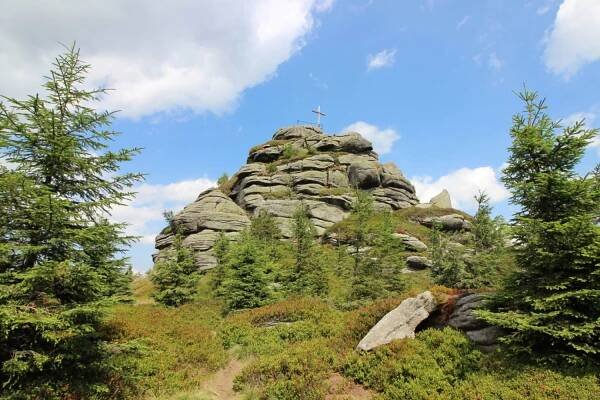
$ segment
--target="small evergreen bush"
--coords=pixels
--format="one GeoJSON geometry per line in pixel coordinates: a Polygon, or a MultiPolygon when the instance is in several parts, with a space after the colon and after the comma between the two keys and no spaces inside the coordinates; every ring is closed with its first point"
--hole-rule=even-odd
{"type": "Polygon", "coordinates": [[[152,295],[155,300],[163,305],[175,307],[191,302],[194,298],[197,292],[197,285],[200,275],[193,256],[192,252],[182,244],[182,238],[180,234],[176,234],[172,245],[168,252],[168,254],[156,262],[150,274],[151,280],[154,286],[155,290],[152,295]]]}

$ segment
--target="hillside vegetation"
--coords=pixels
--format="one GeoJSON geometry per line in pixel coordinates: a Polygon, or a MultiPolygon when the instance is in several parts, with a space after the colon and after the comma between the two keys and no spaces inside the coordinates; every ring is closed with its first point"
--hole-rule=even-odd
{"type": "Polygon", "coordinates": [[[91,106],[106,90],[89,91],[84,84],[89,66],[81,61],[77,49],[68,47],[44,82],[47,97],[31,96],[24,100],[5,98],[0,103],[0,162],[0,199],[0,400],[160,400],[259,399],[287,400],[348,399],[424,400],[461,399],[600,399],[600,167],[582,176],[575,168],[598,131],[586,128],[583,121],[564,127],[547,116],[545,102],[528,90],[520,94],[525,109],[513,117],[509,159],[502,178],[518,210],[510,224],[494,215],[486,193],[476,195],[477,211],[473,217],[450,207],[450,200],[419,204],[414,188],[394,164],[380,164],[371,144],[359,134],[327,135],[315,127],[292,127],[277,131],[272,141],[251,150],[248,163],[233,176],[220,179],[220,187],[207,190],[179,213],[165,212],[167,225],[156,239],[155,265],[146,275],[134,277],[124,251],[136,239],[125,234],[126,226],[107,219],[111,209],[132,199],[132,186],[144,176],[134,172],[118,174],[122,163],[131,160],[140,149],[110,150],[112,112],[97,112],[91,106]]]}
{"type": "MultiPolygon", "coordinates": [[[[473,346],[463,334],[451,328],[422,330],[414,339],[401,340],[368,353],[357,352],[355,348],[358,342],[379,319],[406,298],[430,288],[441,300],[457,290],[435,285],[429,270],[405,274],[405,289],[388,293],[382,298],[360,302],[348,300],[351,287],[352,256],[330,244],[318,244],[330,289],[328,295],[320,298],[301,296],[286,297],[274,295],[266,306],[226,313],[226,303],[214,295],[212,282],[219,271],[211,270],[202,277],[196,299],[189,304],[176,308],[147,304],[148,277],[136,277],[136,304],[118,306],[113,311],[112,323],[122,329],[123,339],[143,340],[145,348],[139,362],[139,399],[218,399],[204,383],[234,360],[241,360],[244,367],[231,381],[240,398],[291,399],[357,399],[361,398],[408,399],[595,399],[600,391],[597,369],[543,367],[507,358],[501,353],[483,353],[473,346]]],[[[391,214],[394,230],[414,235],[430,245],[431,231],[411,218],[447,214],[449,210],[412,208],[391,214]]],[[[391,215],[374,213],[366,224],[376,230],[391,215]]],[[[282,241],[282,262],[292,265],[293,251],[282,241]]],[[[353,230],[346,220],[330,230],[341,235],[353,230]]]]}

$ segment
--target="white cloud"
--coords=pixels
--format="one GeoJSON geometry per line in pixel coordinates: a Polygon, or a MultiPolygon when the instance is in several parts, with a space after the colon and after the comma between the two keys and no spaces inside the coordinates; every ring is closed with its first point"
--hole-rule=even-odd
{"type": "Polygon", "coordinates": [[[590,147],[596,149],[597,154],[600,158],[600,136],[597,135],[593,140],[591,144],[590,143],[590,147]]]}
{"type": "Polygon", "coordinates": [[[396,49],[385,49],[373,55],[369,55],[367,58],[367,69],[369,70],[378,69],[391,66],[395,61],[396,49]]]}
{"type": "Polygon", "coordinates": [[[495,71],[500,71],[503,67],[505,63],[502,59],[500,59],[496,53],[492,52],[489,56],[488,60],[488,64],[491,69],[495,71]]]}
{"type": "Polygon", "coordinates": [[[600,0],[564,0],[558,11],[551,31],[548,37],[544,57],[547,68],[555,74],[561,74],[567,79],[574,75],[582,66],[600,59],[600,0]]]}
{"type": "Polygon", "coordinates": [[[137,192],[136,198],[126,205],[113,207],[110,219],[116,222],[124,222],[128,224],[127,233],[132,235],[141,236],[140,244],[154,244],[154,238],[165,224],[163,216],[165,210],[178,211],[191,202],[203,191],[217,184],[208,178],[197,178],[199,179],[181,181],[168,184],[141,184],[132,189],[137,192]]]}
{"type": "Polygon", "coordinates": [[[596,118],[597,114],[593,111],[588,111],[586,112],[577,112],[569,115],[562,120],[564,126],[568,126],[573,124],[578,121],[585,120],[585,125],[588,127],[592,127],[596,118]]]}
{"type": "Polygon", "coordinates": [[[232,109],[244,90],[259,84],[274,76],[279,65],[287,60],[303,46],[307,36],[315,26],[315,13],[327,11],[333,4],[333,0],[257,0],[250,2],[235,0],[207,0],[164,2],[140,0],[107,0],[95,2],[76,0],[4,0],[0,17],[0,84],[3,94],[18,97],[38,91],[41,80],[57,52],[61,51],[58,42],[69,44],[75,41],[81,47],[83,58],[92,64],[90,83],[116,89],[105,101],[105,107],[123,110],[122,115],[135,118],[155,113],[186,110],[221,113],[232,109]]]}
{"type": "Polygon", "coordinates": [[[318,12],[324,12],[328,11],[332,8],[335,1],[336,0],[320,0],[315,3],[315,10],[318,12]]]}
{"type": "Polygon", "coordinates": [[[540,7],[535,12],[539,15],[543,15],[547,13],[550,9],[550,6],[548,5],[544,5],[540,7]]]}
{"type": "MultiPolygon", "coordinates": [[[[570,115],[566,117],[562,120],[564,126],[571,125],[578,121],[585,120],[585,124],[586,128],[590,129],[596,127],[595,122],[599,112],[600,112],[600,107],[596,106],[587,111],[583,112],[577,112],[570,115]]],[[[596,149],[598,157],[600,154],[600,137],[598,134],[593,140],[589,146],[591,148],[596,149]]]]}
{"type": "Polygon", "coordinates": [[[411,178],[411,181],[415,187],[417,195],[422,202],[427,202],[445,188],[449,191],[454,208],[470,211],[475,211],[476,204],[473,198],[480,190],[486,192],[490,197],[491,203],[496,203],[504,200],[508,198],[509,194],[508,190],[502,185],[498,178],[496,170],[489,166],[474,168],[462,168],[451,172],[434,180],[431,176],[415,177],[411,178]]]}
{"type": "Polygon", "coordinates": [[[466,15],[468,16],[463,17],[457,24],[456,29],[459,30],[470,20],[470,16],[466,15]]]}
{"type": "Polygon", "coordinates": [[[390,128],[382,129],[374,125],[361,121],[356,121],[342,130],[345,132],[358,132],[367,139],[372,142],[374,150],[380,154],[390,153],[394,142],[400,138],[399,134],[395,130],[390,128]]]}

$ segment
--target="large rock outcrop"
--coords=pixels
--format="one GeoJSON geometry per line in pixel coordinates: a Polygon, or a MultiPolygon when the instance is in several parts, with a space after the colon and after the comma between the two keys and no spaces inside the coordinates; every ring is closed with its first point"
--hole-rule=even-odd
{"type": "Polygon", "coordinates": [[[367,351],[396,340],[415,337],[415,330],[420,323],[429,317],[430,313],[436,309],[437,305],[437,301],[430,291],[426,291],[415,297],[409,298],[401,302],[399,306],[385,315],[366,335],[357,345],[357,349],[367,351]]]}
{"type": "Polygon", "coordinates": [[[234,240],[238,233],[250,225],[250,220],[245,211],[218,189],[202,192],[196,200],[173,217],[172,226],[167,227],[156,237],[155,246],[159,252],[153,256],[155,262],[166,254],[167,249],[172,245],[174,238],[174,226],[184,237],[182,244],[192,250],[198,266],[200,270],[208,269],[216,265],[216,260],[213,256],[211,250],[221,231],[228,237],[234,240]]]}
{"type": "MultiPolygon", "coordinates": [[[[357,133],[346,133],[338,135],[326,135],[319,128],[312,126],[294,126],[277,130],[270,141],[250,149],[246,165],[242,166],[221,189],[215,189],[202,193],[197,200],[175,216],[173,222],[185,237],[183,243],[193,249],[200,268],[206,269],[216,265],[211,249],[220,231],[233,238],[236,234],[248,226],[251,217],[263,211],[273,215],[278,223],[284,237],[290,237],[292,216],[301,204],[305,206],[318,234],[322,235],[326,229],[349,215],[354,198],[354,188],[369,190],[372,194],[377,208],[384,210],[395,210],[412,206],[418,203],[414,188],[393,163],[380,164],[370,142],[357,133]]],[[[173,241],[173,236],[169,227],[156,237],[157,259],[163,256],[173,241]]]]}

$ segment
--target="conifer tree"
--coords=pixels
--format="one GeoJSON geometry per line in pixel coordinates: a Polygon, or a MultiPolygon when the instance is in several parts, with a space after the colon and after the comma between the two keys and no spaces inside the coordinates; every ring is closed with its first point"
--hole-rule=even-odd
{"type": "Polygon", "coordinates": [[[213,254],[217,262],[211,283],[213,290],[219,293],[223,282],[225,278],[225,263],[226,257],[230,249],[231,242],[230,241],[225,234],[221,230],[213,247],[213,254]]]}
{"type": "Polygon", "coordinates": [[[514,116],[511,131],[512,140],[508,165],[504,170],[503,181],[512,193],[511,202],[521,208],[514,216],[514,232],[517,269],[502,293],[496,298],[491,311],[481,313],[484,319],[509,331],[505,339],[516,352],[544,360],[578,362],[588,359],[598,360],[600,353],[600,227],[594,221],[600,210],[600,187],[597,174],[578,175],[575,169],[585,150],[596,134],[596,130],[586,129],[582,120],[564,128],[547,115],[545,102],[534,92],[526,90],[519,95],[525,105],[525,111],[514,116]]]}
{"type": "Polygon", "coordinates": [[[264,210],[260,210],[258,214],[253,217],[251,221],[250,232],[254,238],[259,240],[263,242],[268,242],[276,240],[281,236],[281,232],[273,216],[264,210]]]}
{"type": "Polygon", "coordinates": [[[315,295],[323,295],[328,291],[327,278],[321,262],[317,257],[318,253],[315,243],[316,230],[309,217],[305,206],[300,206],[293,215],[293,232],[292,240],[294,245],[295,255],[295,262],[291,285],[293,290],[299,293],[315,295]]]}
{"type": "Polygon", "coordinates": [[[128,294],[131,275],[127,260],[119,255],[134,239],[123,234],[124,225],[108,222],[107,215],[111,208],[128,200],[133,195],[127,189],[143,176],[135,173],[118,174],[121,163],[129,160],[137,153],[137,149],[108,150],[107,144],[118,134],[110,129],[113,113],[96,111],[91,105],[106,91],[85,89],[85,79],[90,67],[80,59],[78,50],[72,47],[56,59],[44,85],[45,93],[22,100],[4,97],[0,103],[0,156],[10,163],[11,169],[1,168],[0,176],[0,392],[11,394],[12,398],[41,398],[45,399],[88,398],[110,393],[111,388],[101,383],[107,374],[105,345],[100,334],[104,306],[109,299],[128,294]]]}
{"type": "Polygon", "coordinates": [[[227,253],[223,264],[225,277],[222,284],[221,296],[225,301],[228,310],[233,310],[258,307],[265,304],[269,299],[271,295],[271,291],[269,287],[269,282],[265,274],[265,269],[269,262],[268,256],[262,251],[258,242],[249,232],[242,232],[240,240],[232,245],[227,253]]]}
{"type": "Polygon", "coordinates": [[[372,273],[380,292],[382,289],[389,292],[398,292],[404,290],[406,285],[403,277],[402,270],[405,266],[405,257],[403,256],[404,246],[400,239],[394,236],[394,231],[393,218],[390,211],[382,214],[382,223],[373,234],[372,246],[368,253],[368,259],[373,264],[372,273]]]}
{"type": "Polygon", "coordinates": [[[475,247],[477,251],[488,251],[493,249],[502,247],[504,245],[503,240],[503,234],[502,229],[503,221],[501,217],[492,218],[492,207],[490,204],[490,197],[484,192],[479,192],[474,198],[478,206],[472,225],[472,230],[475,247]]]}
{"type": "Polygon", "coordinates": [[[355,199],[350,217],[352,225],[354,268],[352,282],[351,298],[355,300],[368,299],[375,299],[385,291],[377,275],[378,271],[376,263],[369,259],[369,256],[365,250],[372,236],[370,231],[369,222],[374,213],[373,202],[372,196],[368,192],[356,189],[356,199],[355,199]]]}
{"type": "Polygon", "coordinates": [[[355,264],[355,275],[360,274],[360,268],[363,257],[362,258],[361,249],[367,244],[369,231],[368,227],[368,223],[374,212],[372,196],[367,192],[357,189],[355,201],[353,202],[351,214],[353,225],[353,241],[355,264]]]}
{"type": "Polygon", "coordinates": [[[155,288],[155,290],[152,295],[155,300],[163,305],[175,307],[192,301],[197,292],[197,285],[200,275],[194,259],[192,251],[183,245],[183,240],[179,228],[174,222],[173,218],[174,214],[170,211],[165,211],[163,215],[169,226],[170,231],[175,234],[172,246],[163,257],[156,262],[150,274],[150,278],[155,288]]]}
{"type": "Polygon", "coordinates": [[[165,258],[157,261],[152,270],[150,276],[155,288],[153,296],[156,301],[164,305],[175,307],[191,302],[197,293],[197,286],[200,275],[191,251],[183,245],[181,235],[177,232],[172,246],[165,258]]]}

